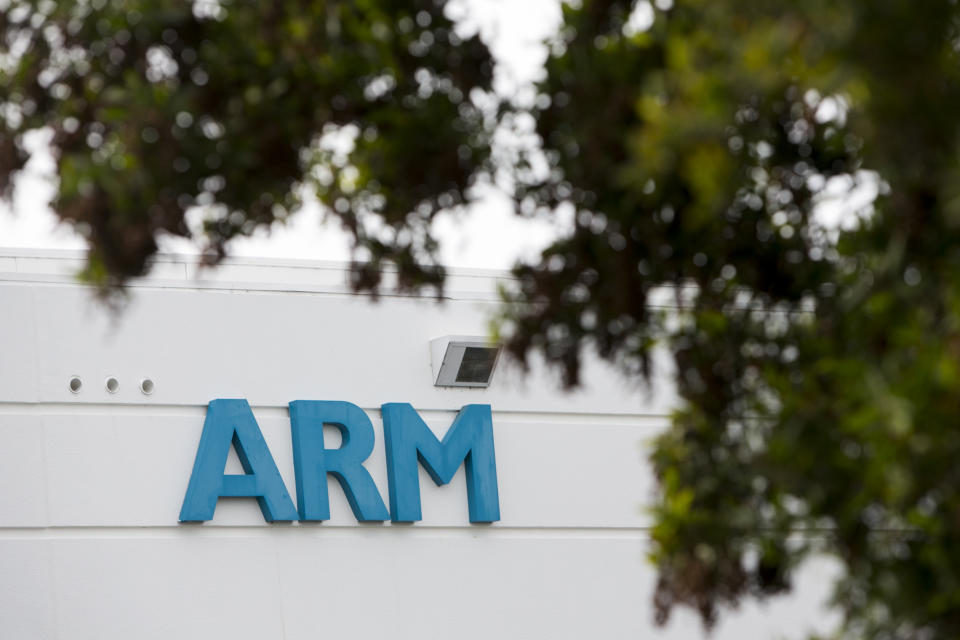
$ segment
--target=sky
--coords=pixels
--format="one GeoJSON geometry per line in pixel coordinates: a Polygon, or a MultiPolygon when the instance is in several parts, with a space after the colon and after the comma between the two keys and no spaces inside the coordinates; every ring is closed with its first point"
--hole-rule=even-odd
{"type": "MultiPolygon", "coordinates": [[[[534,259],[552,240],[568,231],[573,220],[561,216],[532,220],[514,216],[509,196],[493,187],[478,189],[476,201],[465,213],[437,215],[433,228],[441,244],[440,261],[447,266],[507,270],[519,258],[534,259]]],[[[557,32],[561,18],[559,0],[450,0],[447,10],[465,32],[478,31],[497,59],[494,87],[502,96],[531,95],[533,83],[541,76],[546,55],[545,39],[557,32]]],[[[84,241],[58,220],[46,206],[53,193],[54,162],[43,146],[43,135],[37,135],[28,141],[36,152],[20,177],[13,209],[0,206],[0,248],[84,249],[84,241]]],[[[326,222],[320,205],[309,203],[285,225],[277,222],[269,229],[260,229],[253,237],[236,239],[227,247],[232,255],[243,257],[284,258],[343,261],[350,258],[348,235],[334,221],[326,222]]],[[[879,180],[868,172],[861,172],[856,181],[841,177],[825,185],[815,214],[822,225],[831,229],[850,228],[858,223],[858,216],[869,215],[869,205],[877,195],[879,180]]],[[[199,243],[167,236],[160,241],[161,251],[169,253],[196,253],[199,243]]],[[[647,28],[654,17],[650,3],[638,2],[630,19],[637,31],[647,28]]]]}
{"type": "MultiPolygon", "coordinates": [[[[480,189],[478,201],[464,213],[440,215],[433,228],[441,242],[440,262],[452,267],[507,269],[520,257],[533,257],[566,229],[567,220],[525,220],[514,215],[508,197],[493,187],[480,189]]],[[[557,30],[561,18],[558,0],[453,0],[447,10],[467,31],[478,30],[497,60],[495,87],[504,96],[528,90],[541,71],[547,52],[542,42],[557,30]]],[[[13,208],[0,206],[0,248],[83,249],[86,243],[67,225],[59,223],[47,206],[55,188],[50,178],[54,170],[53,160],[45,150],[43,136],[38,134],[29,141],[34,154],[20,178],[13,208]]],[[[228,246],[233,256],[327,260],[346,260],[350,257],[348,236],[333,222],[324,222],[322,209],[315,203],[307,205],[285,225],[278,223],[247,238],[237,239],[228,246]]],[[[190,241],[165,237],[160,243],[162,252],[195,253],[199,247],[190,241]]]]}

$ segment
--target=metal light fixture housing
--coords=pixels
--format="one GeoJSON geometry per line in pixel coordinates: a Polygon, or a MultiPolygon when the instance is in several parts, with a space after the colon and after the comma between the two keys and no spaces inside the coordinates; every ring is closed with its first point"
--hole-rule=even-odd
{"type": "Polygon", "coordinates": [[[431,341],[431,361],[435,387],[464,387],[483,388],[488,387],[501,352],[501,346],[492,343],[484,337],[472,336],[444,336],[431,341]]]}

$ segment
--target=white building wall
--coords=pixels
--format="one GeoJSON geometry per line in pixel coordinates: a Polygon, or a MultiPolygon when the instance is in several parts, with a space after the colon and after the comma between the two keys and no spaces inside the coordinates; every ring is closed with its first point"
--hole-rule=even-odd
{"type": "MultiPolygon", "coordinates": [[[[127,307],[114,316],[71,277],[83,262],[76,254],[0,251],[0,638],[119,639],[390,637],[403,638],[701,638],[699,623],[690,613],[678,612],[665,629],[653,626],[650,602],[656,574],[646,560],[652,481],[643,446],[664,426],[675,399],[664,375],[649,395],[598,362],[589,363],[584,390],[560,391],[555,378],[537,366],[528,377],[501,365],[489,389],[439,389],[432,386],[429,341],[443,335],[484,335],[496,306],[495,284],[503,275],[475,272],[453,273],[443,302],[385,295],[376,303],[346,291],[343,267],[319,263],[238,261],[198,274],[189,259],[162,258],[150,279],[133,286],[127,307]],[[387,484],[379,404],[409,401],[440,437],[463,404],[488,403],[492,408],[502,520],[490,525],[469,525],[462,469],[448,486],[437,487],[421,469],[423,521],[413,524],[358,524],[337,482],[330,480],[331,519],[324,523],[266,524],[253,499],[220,499],[214,519],[202,525],[177,523],[209,400],[245,397],[250,403],[290,493],[295,493],[287,402],[294,400],[345,400],[361,406],[373,420],[377,444],[366,465],[386,502],[387,484]],[[71,394],[67,382],[75,374],[84,381],[80,394],[71,394]],[[144,376],[157,386],[149,397],[137,388],[144,376]],[[116,395],[103,388],[108,375],[120,380],[116,395]]],[[[728,615],[716,633],[717,638],[800,637],[811,623],[829,625],[820,608],[833,568],[819,561],[801,571],[798,595],[728,615]]],[[[241,471],[233,459],[227,471],[241,471]]]]}

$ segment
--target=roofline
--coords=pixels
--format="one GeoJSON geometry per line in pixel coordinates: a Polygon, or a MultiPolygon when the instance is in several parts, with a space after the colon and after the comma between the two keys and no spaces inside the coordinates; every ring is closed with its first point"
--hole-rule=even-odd
{"type": "MultiPolygon", "coordinates": [[[[348,270],[350,261],[237,256],[228,255],[219,263],[212,267],[233,265],[324,269],[329,270],[348,270]]],[[[0,257],[76,260],[86,260],[86,251],[77,249],[51,249],[12,247],[0,247],[0,257]]],[[[514,279],[509,270],[466,267],[454,267],[441,265],[448,274],[472,277],[485,277],[501,279],[514,279]]],[[[151,263],[184,263],[198,266],[201,253],[156,253],[150,260],[151,263]]],[[[388,264],[384,271],[395,272],[388,264]]]]}
{"type": "MultiPolygon", "coordinates": [[[[228,256],[216,266],[206,267],[200,263],[201,254],[161,253],[151,257],[152,268],[146,276],[131,279],[127,285],[131,288],[162,288],[335,294],[344,295],[373,295],[368,293],[357,293],[352,290],[347,278],[350,262],[336,261],[228,256]],[[231,274],[231,269],[242,272],[231,274]],[[252,269],[263,273],[250,273],[252,269]],[[312,271],[317,278],[309,277],[312,271]]],[[[86,287],[75,277],[86,261],[86,251],[67,249],[0,248],[0,281],[45,284],[68,284],[86,287]]],[[[487,269],[445,267],[447,278],[442,298],[488,301],[499,300],[497,284],[517,281],[508,271],[487,269]]],[[[425,298],[430,299],[438,297],[429,288],[421,293],[396,293],[389,284],[389,276],[397,270],[388,266],[383,271],[388,276],[386,284],[377,295],[384,297],[425,298]]]]}

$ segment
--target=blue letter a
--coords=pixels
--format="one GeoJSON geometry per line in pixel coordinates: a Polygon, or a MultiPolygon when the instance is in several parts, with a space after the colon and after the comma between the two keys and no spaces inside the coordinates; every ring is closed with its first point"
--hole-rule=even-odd
{"type": "Polygon", "coordinates": [[[462,462],[465,467],[470,522],[492,522],[500,519],[491,411],[489,405],[468,405],[462,408],[441,442],[436,438],[411,405],[404,403],[389,403],[382,405],[388,473],[391,519],[400,522],[418,521],[422,518],[418,472],[418,461],[422,464],[437,485],[448,484],[462,462]]]}
{"type": "Polygon", "coordinates": [[[268,521],[291,521],[297,519],[297,513],[248,403],[242,399],[220,399],[210,401],[191,477],[180,515],[180,522],[206,521],[212,519],[218,499],[222,497],[256,497],[264,517],[268,521]],[[224,471],[231,444],[235,447],[245,475],[225,475],[224,471]]]}

